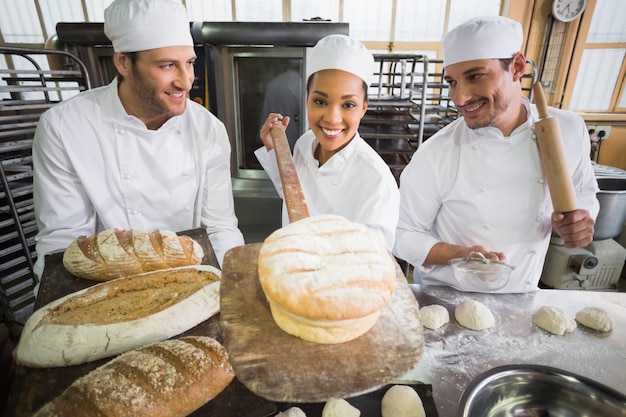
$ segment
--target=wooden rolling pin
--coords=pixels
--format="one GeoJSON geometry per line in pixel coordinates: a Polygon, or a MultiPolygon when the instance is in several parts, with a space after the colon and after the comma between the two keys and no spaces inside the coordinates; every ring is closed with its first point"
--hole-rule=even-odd
{"type": "Polygon", "coordinates": [[[540,120],[535,123],[535,132],[550,194],[554,211],[564,213],[573,211],[578,208],[573,183],[568,170],[562,139],[560,128],[558,120],[548,114],[546,100],[544,95],[543,88],[539,82],[533,83],[533,90],[535,97],[535,101],[539,115],[540,120]]]}
{"type": "Polygon", "coordinates": [[[275,123],[272,127],[270,131],[272,137],[284,195],[290,222],[294,222],[310,216],[308,209],[294,163],[289,144],[285,134],[284,128],[281,123],[275,123]]]}

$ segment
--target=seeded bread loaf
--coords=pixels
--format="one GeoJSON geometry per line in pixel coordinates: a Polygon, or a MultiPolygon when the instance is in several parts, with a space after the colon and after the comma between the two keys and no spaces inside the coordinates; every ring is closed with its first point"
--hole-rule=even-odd
{"type": "Polygon", "coordinates": [[[218,395],[235,377],[225,349],[213,338],[197,336],[190,336],[182,338],[154,343],[121,355],[77,380],[63,393],[40,409],[34,417],[90,417],[113,416],[153,417],[183,417],[191,413],[218,395]]]}
{"type": "Polygon", "coordinates": [[[188,236],[178,236],[175,232],[164,230],[156,230],[151,232],[137,229],[129,230],[109,229],[92,236],[80,236],[71,243],[64,253],[63,263],[68,272],[78,277],[99,281],[105,281],[157,270],[200,264],[204,256],[204,252],[200,244],[188,236]]]}
{"type": "Polygon", "coordinates": [[[318,215],[294,222],[272,233],[263,243],[258,257],[258,271],[260,283],[268,301],[273,319],[280,328],[288,333],[308,341],[319,343],[342,343],[356,338],[371,329],[378,319],[380,312],[392,296],[396,279],[395,260],[387,250],[381,237],[363,225],[336,215],[318,215]]]}
{"type": "Polygon", "coordinates": [[[173,337],[197,325],[219,312],[219,301],[220,271],[212,266],[200,265],[152,272],[100,283],[86,289],[67,295],[35,311],[26,322],[16,350],[16,360],[19,364],[32,367],[53,367],[74,365],[116,355],[149,343],[173,337]]]}

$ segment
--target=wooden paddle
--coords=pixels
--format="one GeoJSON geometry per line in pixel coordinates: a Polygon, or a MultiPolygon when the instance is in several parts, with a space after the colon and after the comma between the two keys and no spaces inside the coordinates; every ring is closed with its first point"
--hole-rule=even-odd
{"type": "MultiPolygon", "coordinates": [[[[308,342],[284,332],[275,323],[258,277],[258,258],[262,243],[235,247],[226,253],[223,263],[220,293],[221,312],[220,317],[224,342],[237,378],[251,391],[264,398],[279,402],[308,403],[325,401],[331,398],[346,398],[370,392],[401,378],[418,364],[423,352],[424,342],[418,304],[400,267],[396,263],[396,285],[393,295],[373,328],[362,336],[345,343],[327,345],[308,342]]],[[[308,210],[282,124],[276,124],[271,130],[290,222],[294,222],[309,216],[308,210]]]]}
{"type": "Polygon", "coordinates": [[[289,144],[285,134],[284,128],[280,122],[275,124],[271,129],[271,133],[274,144],[274,148],[282,184],[284,196],[288,212],[290,223],[310,216],[308,209],[294,163],[289,144]]]}
{"type": "Polygon", "coordinates": [[[286,333],[275,324],[259,280],[257,270],[257,260],[262,243],[234,247],[225,256],[220,287],[221,307],[220,317],[224,344],[238,380],[254,393],[266,399],[279,402],[310,403],[326,401],[331,398],[346,398],[370,392],[401,379],[418,365],[422,355],[425,341],[417,302],[400,267],[396,265],[396,286],[390,302],[383,308],[376,324],[365,334],[351,341],[337,344],[320,344],[306,341],[286,333]]]}
{"type": "Polygon", "coordinates": [[[577,209],[577,202],[575,193],[573,183],[570,177],[565,156],[560,128],[558,120],[548,114],[546,101],[542,86],[538,81],[533,84],[533,91],[535,95],[535,101],[539,115],[540,120],[535,123],[535,132],[553,206],[554,211],[564,213],[570,212],[577,209]]]}

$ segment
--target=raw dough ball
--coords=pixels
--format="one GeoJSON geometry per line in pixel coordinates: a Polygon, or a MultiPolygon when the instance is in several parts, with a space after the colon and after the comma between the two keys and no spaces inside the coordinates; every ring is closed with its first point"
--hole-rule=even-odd
{"type": "Polygon", "coordinates": [[[447,309],[441,305],[433,304],[434,305],[425,306],[419,309],[422,323],[424,327],[431,329],[437,329],[445,324],[449,322],[449,314],[447,309]]]}
{"type": "Polygon", "coordinates": [[[474,330],[483,330],[491,327],[495,325],[495,317],[489,308],[485,305],[477,301],[471,300],[466,300],[457,306],[455,310],[455,318],[464,327],[474,330]]]}
{"type": "Polygon", "coordinates": [[[277,414],[276,417],[306,417],[306,415],[300,408],[296,407],[291,407],[285,411],[277,414]]]}
{"type": "Polygon", "coordinates": [[[322,413],[322,417],[360,417],[361,413],[359,410],[343,399],[331,399],[325,403],[322,413]]]}
{"type": "Polygon", "coordinates": [[[604,309],[597,307],[586,307],[575,314],[576,321],[581,324],[592,329],[604,332],[608,332],[613,328],[614,324],[613,320],[604,309]]]}
{"type": "Polygon", "coordinates": [[[426,417],[425,410],[422,402],[416,391],[411,387],[404,385],[395,385],[389,388],[383,397],[381,404],[382,417],[426,417]]]}
{"type": "Polygon", "coordinates": [[[535,313],[533,317],[533,321],[536,325],[545,330],[556,335],[562,335],[567,332],[568,333],[574,331],[577,326],[575,320],[567,316],[562,310],[557,307],[551,306],[541,306],[535,313]]]}

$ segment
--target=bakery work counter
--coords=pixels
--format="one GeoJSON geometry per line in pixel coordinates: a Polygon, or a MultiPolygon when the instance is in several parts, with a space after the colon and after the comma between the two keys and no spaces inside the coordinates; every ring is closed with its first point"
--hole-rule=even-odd
{"type": "Polygon", "coordinates": [[[421,361],[416,368],[407,375],[406,379],[415,380],[432,385],[434,399],[440,416],[455,416],[462,393],[469,383],[480,374],[495,367],[512,364],[534,364],[555,367],[586,377],[626,394],[626,379],[623,371],[626,367],[626,293],[561,290],[540,290],[536,292],[523,294],[491,294],[463,293],[447,287],[423,287],[412,283],[411,287],[420,307],[436,303],[445,306],[450,314],[450,322],[437,330],[424,329],[425,347],[421,361]],[[560,308],[572,318],[584,307],[595,306],[604,308],[615,321],[613,331],[606,333],[597,332],[579,325],[574,332],[560,336],[550,334],[532,323],[533,313],[542,305],[552,305],[560,308]],[[490,308],[496,319],[496,326],[482,331],[476,331],[463,328],[454,318],[454,308],[467,298],[478,301],[490,308]]]}

